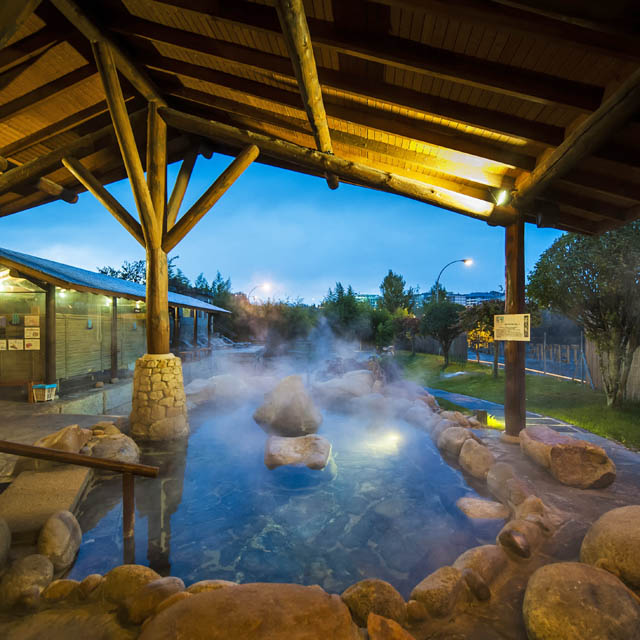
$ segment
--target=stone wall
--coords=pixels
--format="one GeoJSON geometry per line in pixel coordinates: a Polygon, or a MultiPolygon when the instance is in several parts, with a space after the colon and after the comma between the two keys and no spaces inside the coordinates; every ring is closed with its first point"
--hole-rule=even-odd
{"type": "Polygon", "coordinates": [[[130,418],[132,438],[140,440],[162,440],[183,437],[189,433],[181,360],[172,354],[145,354],[136,361],[133,386],[132,407],[130,418]]]}

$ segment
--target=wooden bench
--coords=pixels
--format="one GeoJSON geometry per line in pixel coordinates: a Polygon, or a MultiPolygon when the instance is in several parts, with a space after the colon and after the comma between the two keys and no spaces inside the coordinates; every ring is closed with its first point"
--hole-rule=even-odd
{"type": "Polygon", "coordinates": [[[33,389],[34,381],[30,380],[24,381],[18,381],[0,382],[0,387],[14,387],[25,386],[27,393],[27,402],[32,403],[34,402],[33,395],[33,389]]]}

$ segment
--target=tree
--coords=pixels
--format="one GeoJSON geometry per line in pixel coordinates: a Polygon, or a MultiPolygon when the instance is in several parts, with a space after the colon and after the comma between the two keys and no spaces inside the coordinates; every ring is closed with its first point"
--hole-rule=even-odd
{"type": "Polygon", "coordinates": [[[460,322],[460,312],[465,308],[460,305],[448,301],[438,302],[433,301],[423,306],[424,312],[421,321],[421,328],[423,333],[434,338],[440,345],[442,349],[444,358],[444,363],[443,368],[447,367],[449,363],[449,350],[454,339],[464,331],[460,322]]]}
{"type": "Polygon", "coordinates": [[[371,311],[371,322],[375,346],[380,350],[384,347],[391,345],[394,341],[395,335],[394,317],[390,311],[383,307],[371,311]]]}
{"type": "Polygon", "coordinates": [[[332,329],[336,334],[346,338],[357,338],[361,339],[368,338],[371,331],[370,315],[371,311],[368,304],[358,302],[352,287],[349,285],[346,290],[341,282],[337,282],[334,290],[330,289],[322,304],[323,311],[332,329]]]}
{"type": "Polygon", "coordinates": [[[118,278],[144,285],[146,284],[146,262],[144,259],[131,262],[125,260],[119,270],[109,266],[98,268],[98,272],[109,276],[118,278]]]}
{"type": "Polygon", "coordinates": [[[559,238],[540,257],[529,277],[528,296],[542,307],[561,312],[581,326],[596,348],[608,406],[618,405],[623,401],[634,352],[640,344],[640,222],[635,222],[596,237],[590,237],[568,234],[559,238]]]}
{"type": "Polygon", "coordinates": [[[200,273],[197,277],[194,283],[194,288],[203,295],[209,295],[211,291],[209,284],[203,273],[200,273]]]}
{"type": "Polygon", "coordinates": [[[487,300],[478,305],[464,309],[460,315],[462,328],[468,332],[468,341],[477,345],[485,343],[493,343],[494,358],[493,359],[493,377],[498,378],[498,372],[499,343],[494,340],[494,315],[504,313],[504,302],[501,300],[487,300]]]}
{"type": "Polygon", "coordinates": [[[415,337],[420,334],[421,326],[420,319],[413,315],[406,313],[396,315],[394,319],[396,335],[400,335],[410,342],[412,355],[415,354],[415,337]]]}
{"type": "Polygon", "coordinates": [[[416,291],[412,288],[405,290],[405,280],[401,275],[395,274],[390,269],[380,285],[381,297],[379,301],[379,306],[386,309],[393,314],[399,309],[405,309],[410,312],[414,310],[414,298],[416,291]]]}

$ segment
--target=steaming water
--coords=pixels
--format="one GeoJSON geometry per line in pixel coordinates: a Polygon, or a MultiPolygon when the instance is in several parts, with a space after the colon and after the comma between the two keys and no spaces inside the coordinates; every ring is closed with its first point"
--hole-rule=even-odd
{"type": "MultiPolygon", "coordinates": [[[[406,598],[416,583],[435,569],[451,562],[468,547],[492,542],[504,521],[471,521],[454,506],[458,497],[477,494],[468,486],[460,472],[446,464],[427,435],[404,422],[379,422],[326,412],[319,432],[333,443],[332,461],[324,471],[285,467],[270,471],[262,464],[266,436],[251,418],[254,406],[227,413],[203,405],[189,414],[192,431],[188,443],[143,448],[142,462],[162,467],[158,479],[136,478],[136,563],[148,565],[163,575],[180,576],[187,584],[204,579],[224,579],[242,582],[273,581],[319,584],[329,591],[338,592],[362,578],[375,577],[390,581],[406,598]]],[[[104,573],[122,562],[121,519],[121,482],[119,477],[97,483],[82,503],[79,518],[84,534],[78,557],[69,577],[80,579],[91,573],[104,573]]]]}

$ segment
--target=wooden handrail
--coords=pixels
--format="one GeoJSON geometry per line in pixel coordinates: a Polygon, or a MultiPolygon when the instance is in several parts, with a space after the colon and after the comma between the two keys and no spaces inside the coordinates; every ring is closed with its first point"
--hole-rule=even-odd
{"type": "Polygon", "coordinates": [[[134,485],[133,475],[157,478],[160,469],[155,466],[121,462],[98,457],[94,457],[42,447],[0,440],[0,453],[4,453],[93,468],[122,473],[123,489],[123,514],[124,562],[129,564],[134,562],[135,556],[134,539],[135,505],[134,485]]]}
{"type": "Polygon", "coordinates": [[[148,477],[158,477],[159,467],[117,461],[62,451],[54,449],[0,440],[0,453],[5,453],[34,458],[112,471],[122,473],[126,473],[148,477]]]}

